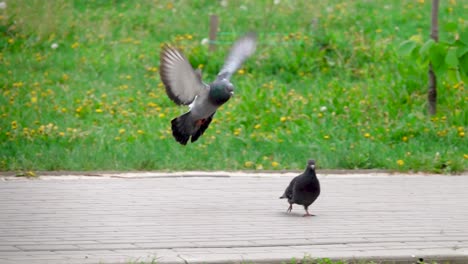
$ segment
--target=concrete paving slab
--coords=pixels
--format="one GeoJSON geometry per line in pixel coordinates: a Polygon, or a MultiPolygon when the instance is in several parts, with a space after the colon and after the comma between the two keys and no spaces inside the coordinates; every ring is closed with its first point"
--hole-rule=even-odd
{"type": "Polygon", "coordinates": [[[358,174],[319,174],[323,191],[321,196],[309,209],[316,217],[302,218],[303,208],[295,205],[292,214],[285,213],[287,202],[278,198],[296,173],[266,174],[218,173],[214,172],[149,173],[104,174],[61,176],[42,176],[37,179],[19,179],[9,176],[0,178],[0,263],[139,263],[143,262],[170,263],[280,263],[294,258],[301,258],[364,259],[402,263],[414,263],[418,258],[468,264],[468,202],[468,175],[457,176],[425,175],[389,175],[384,173],[358,174]]]}

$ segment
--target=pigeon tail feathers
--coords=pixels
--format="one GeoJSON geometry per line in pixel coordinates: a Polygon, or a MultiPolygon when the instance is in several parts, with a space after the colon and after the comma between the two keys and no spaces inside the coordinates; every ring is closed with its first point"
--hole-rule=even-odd
{"type": "Polygon", "coordinates": [[[195,142],[205,131],[208,127],[212,120],[214,115],[214,113],[205,119],[194,120],[190,112],[188,112],[176,118],[171,121],[172,127],[172,133],[175,139],[182,145],[186,145],[188,141],[195,142]]]}
{"type": "Polygon", "coordinates": [[[216,111],[214,113],[207,118],[203,120],[200,122],[201,124],[200,126],[193,135],[192,134],[191,141],[192,143],[196,141],[205,131],[208,127],[211,122],[216,111]]]}
{"type": "Polygon", "coordinates": [[[175,118],[171,121],[172,133],[174,137],[180,144],[185,145],[186,145],[189,139],[192,134],[192,131],[196,129],[195,127],[195,123],[192,119],[191,114],[191,112],[188,112],[176,118],[175,118]]]}

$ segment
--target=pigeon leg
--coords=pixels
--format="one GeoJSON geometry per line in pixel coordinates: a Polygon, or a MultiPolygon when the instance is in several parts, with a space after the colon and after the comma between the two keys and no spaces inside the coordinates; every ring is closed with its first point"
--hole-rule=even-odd
{"type": "Polygon", "coordinates": [[[292,205],[291,203],[288,209],[287,208],[287,213],[290,213],[292,209],[292,205]]]}
{"type": "Polygon", "coordinates": [[[306,214],[303,215],[303,217],[311,216],[315,216],[314,215],[309,213],[308,208],[305,208],[306,214]]]}

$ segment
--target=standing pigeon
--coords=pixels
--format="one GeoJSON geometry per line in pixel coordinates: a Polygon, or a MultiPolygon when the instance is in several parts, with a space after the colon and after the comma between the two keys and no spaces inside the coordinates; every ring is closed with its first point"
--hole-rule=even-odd
{"type": "Polygon", "coordinates": [[[186,113],[172,120],[172,133],[175,139],[182,145],[186,145],[189,139],[194,142],[201,136],[208,127],[217,109],[229,100],[233,94],[234,90],[234,86],[230,81],[231,76],[239,69],[244,61],[253,54],[256,48],[256,33],[249,33],[236,41],[233,45],[229,54],[225,60],[224,65],[213,83],[207,84],[202,81],[201,72],[193,69],[189,62],[183,54],[175,48],[168,46],[163,47],[160,57],[160,77],[165,86],[168,97],[178,105],[189,105],[190,110],[186,113]]]}
{"type": "Polygon", "coordinates": [[[304,206],[306,213],[304,216],[313,216],[308,212],[308,207],[316,200],[320,193],[320,186],[319,181],[316,175],[315,168],[315,160],[309,160],[306,168],[305,172],[297,176],[292,180],[282,196],[281,195],[280,199],[287,198],[290,205],[287,212],[291,212],[293,203],[299,204],[304,206]]]}

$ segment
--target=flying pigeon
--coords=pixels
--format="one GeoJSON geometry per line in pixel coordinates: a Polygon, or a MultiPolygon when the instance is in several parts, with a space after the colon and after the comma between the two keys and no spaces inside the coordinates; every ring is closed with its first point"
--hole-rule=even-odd
{"type": "Polygon", "coordinates": [[[240,38],[233,44],[229,54],[226,58],[223,66],[216,79],[212,83],[207,84],[202,81],[201,71],[193,69],[189,61],[179,50],[167,45],[163,47],[160,56],[160,76],[166,90],[168,97],[178,105],[189,105],[189,111],[181,116],[174,118],[171,122],[173,136],[181,145],[186,145],[190,138],[193,143],[201,136],[208,127],[217,109],[231,98],[234,92],[234,87],[230,80],[231,76],[240,68],[244,61],[254,53],[256,48],[256,34],[252,32],[240,38]]]}
{"type": "Polygon", "coordinates": [[[303,205],[306,212],[305,216],[313,216],[308,212],[308,207],[316,200],[320,193],[320,186],[319,181],[316,175],[315,168],[315,160],[309,160],[307,164],[306,170],[301,174],[297,176],[292,180],[282,196],[281,195],[280,199],[287,198],[290,205],[287,211],[288,213],[292,211],[292,206],[295,202],[295,204],[303,205]]]}

